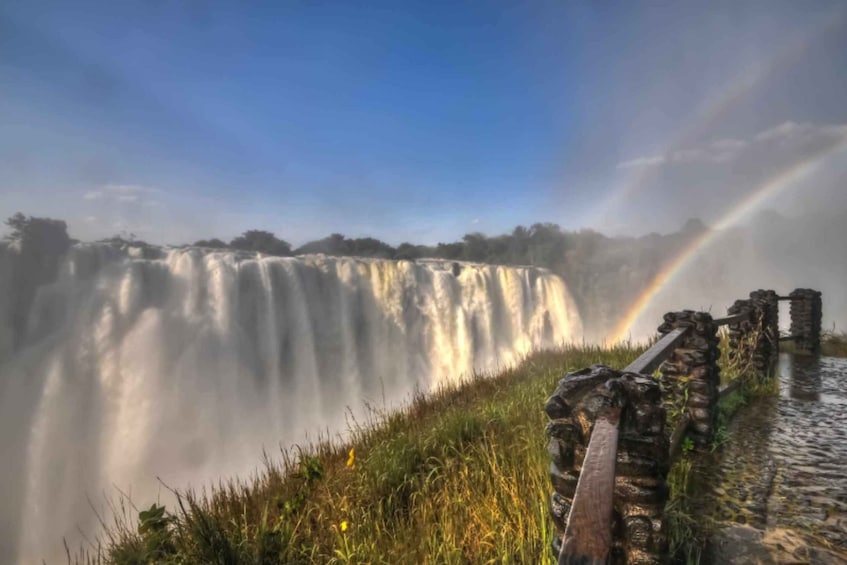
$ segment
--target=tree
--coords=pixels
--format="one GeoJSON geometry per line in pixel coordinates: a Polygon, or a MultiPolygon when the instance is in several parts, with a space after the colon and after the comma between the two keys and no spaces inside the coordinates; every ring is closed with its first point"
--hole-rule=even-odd
{"type": "Polygon", "coordinates": [[[12,343],[13,349],[18,347],[22,341],[26,331],[29,309],[34,299],[38,287],[55,281],[58,275],[61,259],[72,243],[67,233],[66,222],[47,218],[27,217],[19,212],[4,222],[12,231],[5,239],[16,243],[20,251],[14,258],[15,265],[11,271],[12,284],[8,290],[11,307],[8,321],[3,320],[4,325],[9,323],[12,331],[12,343]]]}
{"type": "Polygon", "coordinates": [[[4,222],[13,231],[5,237],[10,241],[18,242],[24,252],[45,255],[56,256],[64,254],[71,245],[71,240],[67,233],[67,226],[64,221],[47,218],[40,218],[31,216],[27,217],[18,212],[4,222]]]}
{"type": "Polygon", "coordinates": [[[458,242],[446,243],[439,242],[434,253],[435,256],[441,258],[454,260],[462,258],[464,247],[463,243],[458,242]]]}
{"type": "Polygon", "coordinates": [[[463,255],[465,260],[480,262],[486,262],[488,255],[488,241],[485,235],[479,232],[466,234],[463,238],[464,246],[463,255]]]}
{"type": "Polygon", "coordinates": [[[244,233],[230,242],[230,247],[240,250],[260,252],[270,255],[283,256],[287,256],[291,255],[291,247],[289,243],[283,240],[279,239],[271,232],[260,230],[249,230],[244,233]]]}
{"type": "Polygon", "coordinates": [[[208,240],[199,240],[194,243],[193,246],[198,247],[203,247],[217,249],[223,249],[229,247],[227,243],[217,238],[213,238],[208,240]]]}
{"type": "Polygon", "coordinates": [[[372,257],[389,259],[395,256],[396,250],[388,244],[377,239],[369,237],[350,239],[339,233],[334,233],[327,237],[306,243],[296,250],[296,254],[305,254],[320,253],[337,256],[355,256],[372,257]]]}
{"type": "Polygon", "coordinates": [[[369,257],[373,257],[385,259],[393,258],[396,253],[395,248],[388,244],[380,240],[369,237],[348,240],[348,252],[354,255],[369,257]]]}
{"type": "Polygon", "coordinates": [[[400,260],[413,260],[424,256],[425,251],[422,247],[407,242],[403,242],[395,250],[394,258],[400,260]]]}

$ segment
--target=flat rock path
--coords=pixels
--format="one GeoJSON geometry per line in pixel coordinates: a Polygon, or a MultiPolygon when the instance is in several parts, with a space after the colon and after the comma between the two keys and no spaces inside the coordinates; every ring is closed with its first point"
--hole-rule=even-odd
{"type": "Polygon", "coordinates": [[[780,396],[758,398],[739,410],[729,427],[727,441],[709,461],[694,470],[695,489],[703,491],[703,514],[717,518],[718,524],[707,552],[707,559],[714,562],[787,563],[847,563],[847,359],[825,357],[812,359],[783,353],[780,357],[780,396]]]}

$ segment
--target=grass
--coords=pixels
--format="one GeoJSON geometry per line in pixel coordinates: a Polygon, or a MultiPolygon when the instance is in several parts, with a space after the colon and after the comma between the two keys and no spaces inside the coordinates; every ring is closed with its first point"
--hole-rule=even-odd
{"type": "MultiPolygon", "coordinates": [[[[457,387],[415,396],[403,410],[387,414],[374,412],[366,423],[353,423],[346,444],[325,442],[284,452],[277,459],[265,458],[264,470],[249,479],[234,479],[204,491],[178,491],[170,508],[155,505],[140,512],[126,499],[120,500],[102,537],[68,560],[87,564],[206,563],[231,564],[276,563],[553,563],[550,547],[553,531],[547,513],[550,488],[544,430],[547,421],[542,407],[563,374],[600,362],[621,369],[644,350],[630,344],[611,349],[584,345],[531,355],[523,362],[496,375],[476,375],[457,387]]],[[[667,511],[671,548],[677,558],[696,564],[702,544],[702,518],[688,508],[692,497],[689,481],[694,455],[689,447],[674,464],[668,477],[670,496],[667,511]]],[[[726,427],[733,414],[753,396],[772,387],[747,384],[719,402],[716,448],[726,439],[726,427]]],[[[722,342],[722,382],[726,385],[749,371],[744,361],[729,363],[725,336],[722,342]]]]}
{"type": "MultiPolygon", "coordinates": [[[[835,357],[847,357],[847,332],[839,331],[833,329],[829,330],[822,330],[820,338],[820,354],[824,356],[835,357]]],[[[787,341],[780,344],[780,350],[784,352],[794,353],[795,349],[793,341],[787,341]]]]}
{"type": "Polygon", "coordinates": [[[701,549],[705,542],[704,530],[702,526],[703,516],[699,516],[696,511],[692,509],[692,497],[690,477],[693,466],[693,458],[691,452],[684,452],[672,465],[667,478],[669,497],[665,508],[668,531],[669,552],[674,558],[674,562],[699,563],[701,556],[701,549]]]}
{"type": "Polygon", "coordinates": [[[264,470],[249,480],[234,479],[203,492],[175,492],[178,502],[167,510],[155,505],[141,514],[125,499],[119,502],[102,538],[72,557],[75,563],[145,564],[150,563],[501,563],[553,563],[550,545],[553,533],[548,514],[549,483],[543,405],[564,373],[598,363],[622,368],[642,351],[629,345],[611,349],[585,345],[534,354],[522,363],[499,374],[474,377],[455,388],[413,398],[405,409],[391,414],[375,414],[368,423],[353,425],[348,444],[323,442],[298,450],[283,452],[278,461],[266,458],[264,470]]]}
{"type": "Polygon", "coordinates": [[[837,332],[834,330],[827,330],[822,332],[821,337],[821,351],[822,355],[836,357],[847,357],[847,332],[837,332]]]}

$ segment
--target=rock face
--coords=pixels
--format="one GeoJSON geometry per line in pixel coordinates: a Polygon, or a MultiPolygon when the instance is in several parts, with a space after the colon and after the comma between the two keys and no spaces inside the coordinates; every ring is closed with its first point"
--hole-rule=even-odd
{"type": "Polygon", "coordinates": [[[557,556],[561,550],[562,539],[594,422],[599,412],[613,406],[622,407],[615,475],[613,525],[615,544],[612,549],[612,562],[645,564],[660,563],[667,549],[667,538],[664,509],[667,498],[666,477],[668,470],[668,441],[664,433],[665,411],[661,404],[661,390],[654,379],[641,375],[620,372],[603,365],[595,365],[590,368],[568,374],[560,382],[555,392],[547,402],[545,409],[550,420],[547,431],[549,440],[548,447],[552,461],[550,473],[554,491],[551,497],[550,513],[558,532],[553,541],[553,551],[557,556]]]}

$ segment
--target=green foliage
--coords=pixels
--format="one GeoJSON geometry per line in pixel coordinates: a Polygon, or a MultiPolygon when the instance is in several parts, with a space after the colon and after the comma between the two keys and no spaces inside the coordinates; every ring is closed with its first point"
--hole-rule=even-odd
{"type": "Polygon", "coordinates": [[[343,234],[334,233],[326,238],[306,243],[296,250],[296,254],[320,253],[339,256],[360,256],[382,258],[387,259],[394,258],[397,252],[392,246],[374,238],[369,237],[353,239],[346,238],[343,234]]]}
{"type": "Polygon", "coordinates": [[[175,547],[172,538],[172,533],[169,527],[174,518],[164,515],[165,510],[164,506],[157,506],[153,504],[149,510],[140,512],[139,517],[139,532],[143,540],[147,561],[152,562],[159,562],[163,561],[175,553],[175,547]]]}
{"type": "Polygon", "coordinates": [[[47,218],[40,218],[31,216],[27,217],[19,212],[6,220],[5,224],[11,231],[6,237],[7,239],[20,244],[23,252],[40,255],[57,256],[63,254],[71,246],[71,240],[67,233],[67,226],[64,221],[47,218]]]}
{"type": "Polygon", "coordinates": [[[668,530],[669,552],[674,558],[674,562],[683,562],[687,564],[696,564],[700,562],[701,550],[705,542],[705,533],[702,525],[704,518],[694,506],[691,496],[693,460],[690,452],[695,444],[687,437],[683,445],[683,455],[674,462],[669,472],[667,479],[669,490],[669,498],[665,510],[665,514],[668,530]]]}
{"type": "Polygon", "coordinates": [[[301,450],[301,458],[299,464],[299,473],[304,479],[307,485],[310,485],[322,478],[324,473],[321,461],[315,456],[304,453],[301,450]]]}
{"type": "MultiPolygon", "coordinates": [[[[496,376],[472,377],[456,386],[414,398],[404,410],[387,414],[374,412],[366,423],[353,423],[349,444],[330,444],[325,442],[293,452],[283,452],[281,463],[268,462],[265,471],[247,482],[228,482],[201,496],[191,492],[180,493],[174,521],[162,525],[158,512],[145,516],[154,531],[168,531],[176,552],[162,551],[158,562],[185,563],[535,563],[550,564],[555,561],[549,550],[552,534],[546,504],[550,489],[544,434],[544,402],[564,373],[600,362],[623,367],[642,351],[625,345],[607,350],[592,345],[536,354],[496,376]]],[[[103,554],[88,561],[102,563],[145,563],[144,535],[136,528],[125,528],[123,534],[112,527],[107,533],[103,554]],[[130,554],[138,560],[123,559],[130,554]]]]}
{"type": "Polygon", "coordinates": [[[177,551],[174,542],[172,527],[175,521],[175,517],[167,515],[165,507],[154,503],[146,510],[139,512],[137,530],[138,538],[130,539],[124,545],[117,547],[112,556],[113,562],[119,565],[144,565],[156,563],[179,563],[175,559],[177,551]]]}
{"type": "Polygon", "coordinates": [[[260,230],[249,230],[232,240],[229,245],[232,249],[260,252],[268,255],[283,256],[287,256],[291,255],[291,247],[289,243],[283,240],[279,239],[271,232],[260,230]]]}
{"type": "Polygon", "coordinates": [[[196,247],[203,247],[215,249],[220,249],[227,248],[228,244],[222,240],[215,238],[205,240],[199,240],[191,244],[196,247]]]}
{"type": "Polygon", "coordinates": [[[826,356],[841,357],[847,357],[847,333],[843,332],[837,332],[834,330],[827,330],[822,332],[821,337],[821,354],[826,356]]]}

